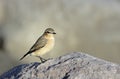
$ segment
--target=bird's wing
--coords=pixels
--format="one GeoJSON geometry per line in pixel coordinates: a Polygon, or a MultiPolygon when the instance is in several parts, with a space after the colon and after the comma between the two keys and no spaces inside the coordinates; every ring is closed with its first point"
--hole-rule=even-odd
{"type": "Polygon", "coordinates": [[[31,48],[29,51],[31,53],[45,46],[47,42],[47,39],[43,38],[45,37],[40,37],[36,42],[31,48]]]}
{"type": "Polygon", "coordinates": [[[46,45],[47,41],[47,39],[45,39],[45,38],[41,36],[31,48],[20,60],[21,60],[29,54],[39,49],[40,49],[46,45]]]}

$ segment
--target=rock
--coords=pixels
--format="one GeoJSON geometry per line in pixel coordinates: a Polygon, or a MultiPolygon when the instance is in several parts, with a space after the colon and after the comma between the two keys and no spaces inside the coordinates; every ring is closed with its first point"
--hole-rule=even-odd
{"type": "Polygon", "coordinates": [[[120,65],[109,62],[92,56],[88,55],[89,54],[80,53],[76,52],[78,53],[73,53],[66,55],[53,59],[51,59],[43,63],[40,63],[36,62],[28,64],[24,64],[17,66],[13,68],[7,72],[0,76],[0,79],[120,79],[120,65]]]}

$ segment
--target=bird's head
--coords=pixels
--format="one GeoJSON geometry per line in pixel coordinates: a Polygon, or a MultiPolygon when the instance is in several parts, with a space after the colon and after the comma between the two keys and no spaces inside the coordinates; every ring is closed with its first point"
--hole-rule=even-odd
{"type": "Polygon", "coordinates": [[[44,33],[47,34],[56,34],[54,30],[55,29],[49,28],[47,28],[44,33]]]}

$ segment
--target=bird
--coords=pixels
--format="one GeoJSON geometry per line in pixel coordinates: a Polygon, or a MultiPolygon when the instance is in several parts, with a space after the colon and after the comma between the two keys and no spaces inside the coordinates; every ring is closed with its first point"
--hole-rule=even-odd
{"type": "Polygon", "coordinates": [[[38,39],[35,43],[34,45],[33,43],[33,45],[27,53],[22,57],[19,59],[21,60],[26,57],[26,56],[30,54],[32,56],[34,56],[40,58],[41,62],[43,62],[47,60],[41,57],[41,56],[45,54],[51,50],[52,49],[53,49],[55,41],[54,34],[56,34],[53,28],[47,28],[44,32],[38,39]]]}

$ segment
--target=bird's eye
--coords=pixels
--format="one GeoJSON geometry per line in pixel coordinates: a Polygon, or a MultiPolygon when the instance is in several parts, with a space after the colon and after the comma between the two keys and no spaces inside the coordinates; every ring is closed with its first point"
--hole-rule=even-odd
{"type": "Polygon", "coordinates": [[[50,33],[48,30],[47,33],[50,33]]]}

